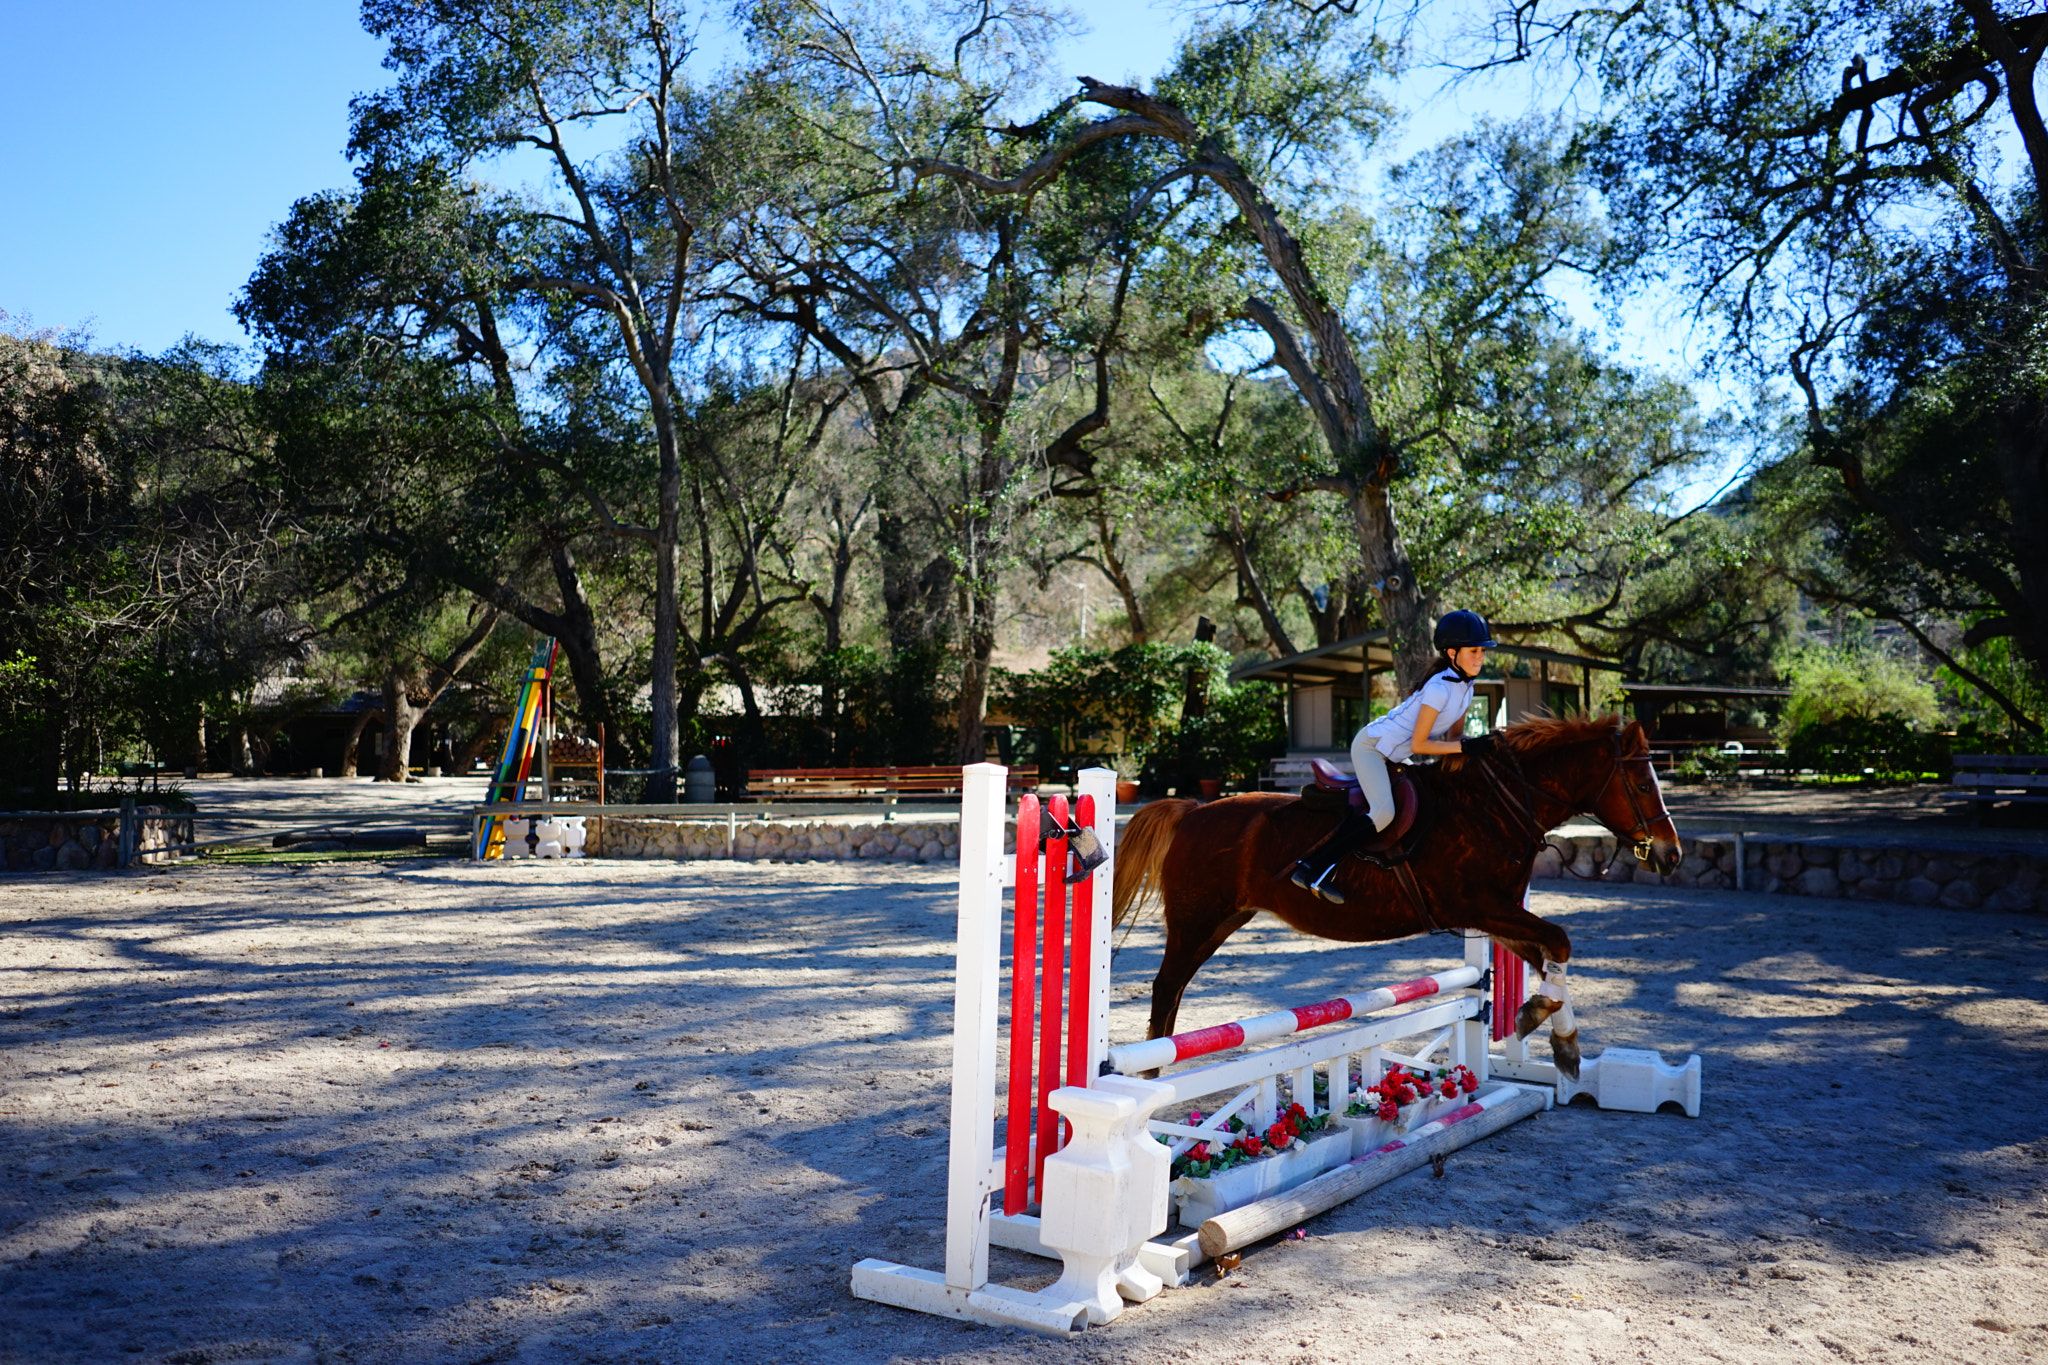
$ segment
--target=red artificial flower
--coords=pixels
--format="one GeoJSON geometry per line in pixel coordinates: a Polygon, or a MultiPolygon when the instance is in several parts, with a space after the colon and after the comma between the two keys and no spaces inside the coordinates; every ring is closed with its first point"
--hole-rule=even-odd
{"type": "Polygon", "coordinates": [[[1476,1091],[1479,1084],[1475,1075],[1468,1071],[1462,1078],[1461,1085],[1464,1093],[1470,1094],[1476,1091]]]}
{"type": "Polygon", "coordinates": [[[1447,1079],[1441,1083],[1440,1092],[1445,1098],[1455,1097],[1459,1091],[1458,1083],[1452,1079],[1447,1079]]]}
{"type": "Polygon", "coordinates": [[[1210,1158],[1208,1143],[1197,1143],[1188,1153],[1189,1159],[1196,1162],[1207,1162],[1210,1158]]]}
{"type": "Polygon", "coordinates": [[[1377,1111],[1377,1117],[1383,1121],[1393,1121],[1398,1115],[1398,1108],[1391,1100],[1381,1102],[1377,1111]]]}

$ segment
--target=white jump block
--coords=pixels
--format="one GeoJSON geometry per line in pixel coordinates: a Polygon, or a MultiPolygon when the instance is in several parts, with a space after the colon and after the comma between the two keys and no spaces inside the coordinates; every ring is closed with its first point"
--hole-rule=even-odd
{"type": "Polygon", "coordinates": [[[1556,1081],[1556,1099],[1563,1105],[1579,1094],[1591,1095],[1601,1109],[1654,1114],[1665,1102],[1678,1102],[1688,1117],[1698,1117],[1701,1091],[1701,1058],[1691,1054],[1681,1065],[1666,1064],[1658,1053],[1646,1049],[1605,1048],[1599,1055],[1581,1061],[1581,1076],[1576,1082],[1559,1075],[1556,1081]]]}

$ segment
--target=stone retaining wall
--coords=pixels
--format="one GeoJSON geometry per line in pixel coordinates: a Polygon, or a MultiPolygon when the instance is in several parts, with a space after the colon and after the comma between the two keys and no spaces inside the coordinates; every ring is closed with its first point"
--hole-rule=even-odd
{"type": "Polygon", "coordinates": [[[778,862],[880,860],[915,863],[958,861],[958,822],[885,822],[850,824],[743,821],[737,825],[728,854],[726,823],[705,823],[643,817],[606,816],[590,818],[585,847],[588,856],[690,860],[725,859],[778,862]]]}
{"type": "MultiPolygon", "coordinates": [[[[1795,842],[1764,835],[1745,835],[1742,841],[1743,889],[1764,893],[1859,899],[2001,911],[2048,911],[2048,853],[1953,845],[1876,845],[1849,839],[1818,838],[1795,842]]],[[[1731,839],[1681,839],[1684,859],[1677,873],[1663,877],[1637,865],[1631,853],[1615,859],[1613,836],[1552,836],[1553,848],[1538,856],[1535,878],[1563,878],[1567,857],[1576,873],[1588,876],[1604,864],[1601,880],[1724,889],[1736,887],[1736,843],[1731,839]]]]}
{"type": "MultiPolygon", "coordinates": [[[[2000,911],[2048,911],[2048,854],[1978,847],[1870,845],[1852,840],[1820,838],[1792,842],[1766,836],[1743,837],[1743,889],[1762,893],[1851,898],[2000,911]]],[[[591,856],[691,860],[722,859],[781,862],[879,860],[915,863],[952,862],[958,859],[958,822],[882,822],[854,824],[741,821],[728,854],[726,823],[612,816],[591,818],[586,850],[591,856]]],[[[1705,889],[1735,889],[1737,849],[1733,839],[1682,839],[1684,857],[1678,872],[1662,877],[1639,866],[1628,851],[1616,859],[1613,836],[1551,835],[1551,848],[1538,856],[1533,875],[1540,879],[1564,878],[1567,859],[1577,872],[1610,883],[1638,882],[1705,889]]],[[[1006,852],[1014,849],[1014,829],[1006,832],[1006,852]]]]}
{"type": "MultiPolygon", "coordinates": [[[[0,868],[12,872],[108,870],[117,867],[119,819],[114,813],[99,812],[70,815],[24,814],[0,814],[0,868]]],[[[138,861],[144,863],[168,862],[172,857],[159,850],[193,840],[193,821],[190,815],[169,815],[161,805],[136,807],[138,861]]]]}

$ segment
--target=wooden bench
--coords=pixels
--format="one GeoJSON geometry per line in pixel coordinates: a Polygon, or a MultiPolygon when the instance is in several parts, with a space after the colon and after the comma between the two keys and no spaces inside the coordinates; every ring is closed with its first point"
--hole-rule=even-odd
{"type": "Polygon", "coordinates": [[[1985,803],[1996,801],[2036,802],[2048,801],[2048,755],[1957,755],[1953,757],[1954,774],[1949,795],[1957,799],[1985,803]]]}
{"type": "MultiPolygon", "coordinates": [[[[881,798],[892,805],[901,797],[958,795],[963,789],[961,765],[916,767],[752,769],[748,776],[747,795],[756,801],[807,801],[881,798]]],[[[1012,792],[1036,788],[1039,772],[1034,764],[1009,768],[1008,786],[1012,792]]]]}

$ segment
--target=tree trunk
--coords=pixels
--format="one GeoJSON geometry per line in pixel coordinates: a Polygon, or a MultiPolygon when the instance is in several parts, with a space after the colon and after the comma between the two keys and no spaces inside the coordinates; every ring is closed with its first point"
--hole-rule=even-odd
{"type": "Polygon", "coordinates": [[[1418,688],[1435,672],[1439,656],[1433,647],[1433,601],[1418,587],[1396,522],[1389,492],[1384,483],[1367,481],[1353,499],[1353,512],[1368,590],[1378,603],[1380,620],[1387,626],[1399,694],[1405,696],[1418,688]]]}
{"type": "MultiPolygon", "coordinates": [[[[1198,790],[1198,782],[1204,776],[1218,776],[1214,773],[1205,774],[1195,732],[1199,727],[1190,724],[1205,717],[1209,696],[1209,671],[1206,667],[1192,666],[1185,671],[1179,735],[1180,770],[1177,794],[1185,798],[1198,790]]],[[[1208,616],[1200,616],[1194,636],[1195,643],[1213,643],[1217,632],[1215,624],[1208,616]]]]}
{"type": "Polygon", "coordinates": [[[382,723],[385,714],[380,710],[373,708],[359,714],[345,740],[339,777],[352,778],[359,776],[359,757],[361,737],[372,722],[382,723]]]}
{"type": "Polygon", "coordinates": [[[841,766],[848,761],[848,748],[842,731],[838,652],[843,646],[844,620],[848,602],[848,584],[858,553],[853,537],[873,498],[865,497],[851,519],[844,514],[843,495],[836,491],[832,495],[832,539],[830,545],[831,590],[828,598],[812,591],[808,599],[819,614],[824,631],[823,652],[829,662],[820,689],[820,723],[828,744],[830,762],[841,766]]]}
{"type": "Polygon", "coordinates": [[[377,780],[404,783],[413,780],[410,774],[410,751],[414,730],[428,708],[415,704],[410,693],[415,680],[407,670],[387,671],[382,687],[387,739],[377,780]]]}
{"type": "Polygon", "coordinates": [[[1297,651],[1278,614],[1277,608],[1267,591],[1251,557],[1249,539],[1243,528],[1241,515],[1233,505],[1228,524],[1214,533],[1230,551],[1236,570],[1239,588],[1238,599],[1241,604],[1251,605],[1258,615],[1276,656],[1284,659],[1297,651]]]}
{"type": "Polygon", "coordinates": [[[962,764],[982,763],[986,759],[984,726],[987,706],[990,666],[995,644],[995,591],[993,587],[981,587],[979,577],[974,585],[961,593],[966,622],[965,635],[966,656],[961,667],[958,709],[958,739],[956,761],[962,764]]]}
{"type": "Polygon", "coordinates": [[[2015,532],[2009,540],[2022,610],[2010,614],[2013,643],[2020,655],[2032,666],[2037,677],[2048,681],[2048,534],[2042,533],[2048,517],[2048,446],[2042,438],[2044,411],[2031,406],[2005,413],[2003,438],[1997,444],[1997,461],[2006,491],[2011,525],[2015,532]]]}
{"type": "Polygon", "coordinates": [[[1092,511],[1102,556],[1097,566],[1118,593],[1126,612],[1130,644],[1144,644],[1150,641],[1150,632],[1135,585],[1124,562],[1116,551],[1115,534],[1102,501],[1098,498],[1092,511]]]}
{"type": "Polygon", "coordinates": [[[579,566],[569,545],[551,546],[550,555],[562,608],[553,633],[567,659],[577,701],[576,714],[585,725],[603,727],[608,753],[606,760],[619,767],[626,756],[620,727],[612,709],[610,694],[606,688],[594,614],[583,588],[579,566]]]}
{"type": "Polygon", "coordinates": [[[455,772],[459,774],[469,772],[477,759],[485,754],[510,727],[509,717],[501,714],[492,717],[479,727],[476,732],[465,744],[457,755],[455,772]]]}
{"type": "Polygon", "coordinates": [[[646,800],[653,805],[676,801],[678,750],[677,662],[679,625],[678,560],[682,473],[675,422],[665,392],[651,395],[660,457],[659,498],[655,540],[656,592],[651,668],[652,731],[646,800]]]}

